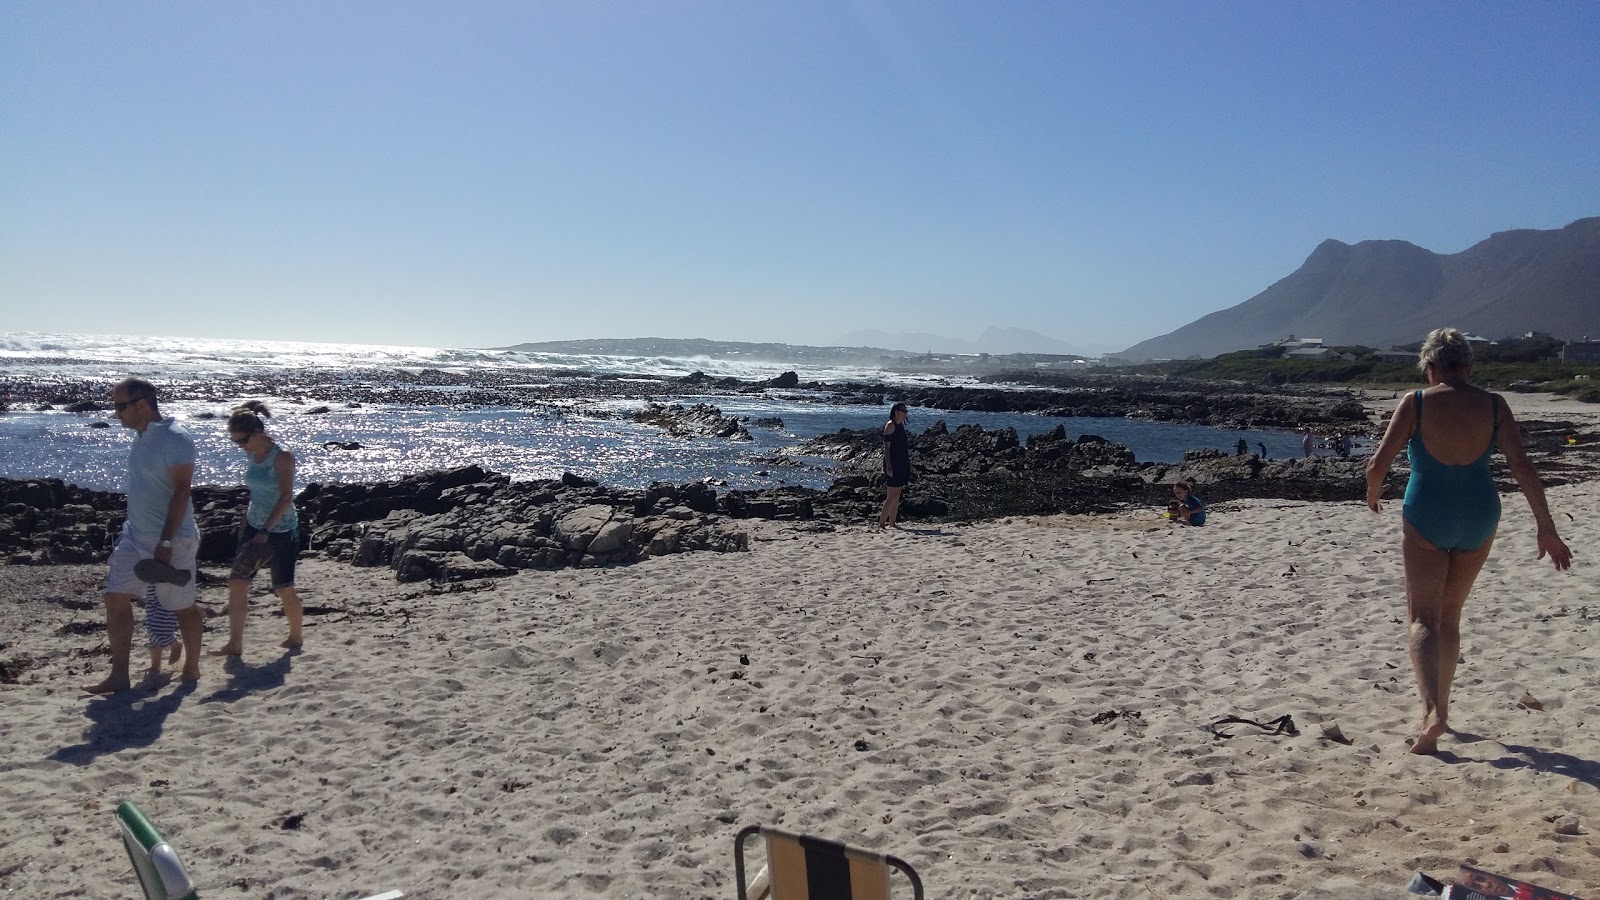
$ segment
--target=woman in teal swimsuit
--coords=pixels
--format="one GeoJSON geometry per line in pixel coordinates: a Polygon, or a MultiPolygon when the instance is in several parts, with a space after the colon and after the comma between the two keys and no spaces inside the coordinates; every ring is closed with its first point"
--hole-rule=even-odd
{"type": "Polygon", "coordinates": [[[1549,555],[1558,571],[1569,568],[1572,555],[1558,535],[1540,481],[1522,446],[1516,422],[1504,399],[1468,384],[1473,354],[1460,330],[1439,328],[1427,335],[1418,360],[1430,387],[1404,396],[1394,412],[1384,437],[1367,466],[1367,506],[1380,513],[1383,481],[1401,447],[1407,447],[1412,466],[1403,506],[1403,553],[1409,625],[1410,654],[1422,702],[1422,722],[1410,752],[1433,753],[1448,726],[1449,697],[1460,646],[1459,624],[1463,605],[1490,551],[1500,518],[1500,501],[1489,463],[1494,448],[1499,447],[1535,516],[1539,559],[1549,555]]]}

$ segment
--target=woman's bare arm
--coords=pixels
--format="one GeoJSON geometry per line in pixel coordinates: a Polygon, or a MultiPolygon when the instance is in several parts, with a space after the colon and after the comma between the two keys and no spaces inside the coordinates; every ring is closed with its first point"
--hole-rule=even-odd
{"type": "Polygon", "coordinates": [[[1514,415],[1502,397],[1494,395],[1499,414],[1497,442],[1499,448],[1505,456],[1509,467],[1532,511],[1536,522],[1538,538],[1538,559],[1549,555],[1558,570],[1570,567],[1571,553],[1559,536],[1538,474],[1526,453],[1514,415]]]}
{"type": "Polygon", "coordinates": [[[1366,503],[1375,512],[1382,512],[1381,495],[1384,480],[1397,456],[1409,439],[1415,425],[1415,394],[1408,391],[1401,399],[1391,417],[1383,438],[1371,457],[1366,468],[1366,503]]]}
{"type": "Polygon", "coordinates": [[[894,477],[891,448],[892,449],[891,437],[894,433],[894,422],[885,423],[883,430],[883,464],[884,472],[887,477],[894,477]]]}

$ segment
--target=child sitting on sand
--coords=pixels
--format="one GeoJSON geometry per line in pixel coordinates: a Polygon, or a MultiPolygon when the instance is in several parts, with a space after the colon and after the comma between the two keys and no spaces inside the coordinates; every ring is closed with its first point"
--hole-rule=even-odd
{"type": "Polygon", "coordinates": [[[1173,485],[1173,492],[1176,500],[1169,504],[1169,516],[1187,525],[1204,526],[1206,519],[1206,514],[1204,502],[1193,495],[1191,484],[1182,480],[1173,485]]]}
{"type": "Polygon", "coordinates": [[[176,614],[162,606],[157,597],[155,586],[149,585],[145,599],[145,617],[150,653],[150,666],[145,675],[146,679],[157,680],[162,677],[162,656],[170,647],[170,656],[167,661],[174,666],[179,663],[182,653],[182,644],[177,638],[178,622],[176,614]]]}

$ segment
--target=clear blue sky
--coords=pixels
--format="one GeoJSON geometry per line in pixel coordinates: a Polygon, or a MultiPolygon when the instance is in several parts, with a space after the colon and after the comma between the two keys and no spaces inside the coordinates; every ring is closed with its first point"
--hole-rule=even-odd
{"type": "Polygon", "coordinates": [[[388,2],[156,3],[11,0],[0,10],[0,331],[78,331],[471,346],[566,338],[647,335],[828,343],[855,329],[914,330],[971,338],[987,325],[1030,328],[1090,350],[1118,349],[1249,297],[1297,267],[1322,239],[1398,238],[1454,253],[1500,229],[1557,227],[1600,212],[1600,5],[1591,2],[1331,3],[844,2],[388,2]]]}

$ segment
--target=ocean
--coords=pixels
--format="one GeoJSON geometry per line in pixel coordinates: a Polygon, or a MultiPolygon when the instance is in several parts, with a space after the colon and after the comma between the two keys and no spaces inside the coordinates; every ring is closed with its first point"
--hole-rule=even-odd
{"type": "MultiPolygon", "coordinates": [[[[834,403],[832,395],[797,389],[727,395],[653,394],[657,402],[710,403],[727,415],[782,419],[782,428],[747,425],[753,441],[676,437],[624,417],[645,404],[643,397],[585,396],[584,384],[687,376],[697,370],[715,378],[765,380],[795,370],[803,382],[871,382],[911,385],[970,383],[954,378],[902,375],[873,369],[695,358],[588,356],[489,350],[322,343],[70,334],[0,333],[0,400],[18,395],[22,386],[59,387],[64,398],[87,383],[108,384],[132,374],[147,378],[182,398],[162,402],[162,412],[184,422],[198,445],[197,484],[231,484],[241,479],[243,457],[228,439],[223,421],[231,407],[244,399],[263,399],[275,412],[268,429],[299,461],[298,483],[373,481],[475,463],[518,480],[559,477],[566,470],[624,488],[705,480],[745,489],[794,485],[825,488],[833,479],[832,461],[794,453],[805,439],[838,430],[877,427],[887,418],[886,406],[834,403]],[[463,403],[464,387],[415,384],[417,372],[450,373],[552,399],[518,405],[463,403]],[[410,402],[348,405],[333,395],[355,387],[378,392],[401,385],[413,393],[410,402]],[[330,407],[327,413],[308,414],[317,404],[330,407]],[[334,443],[362,445],[356,450],[337,449],[334,443]]],[[[89,488],[120,491],[131,436],[104,412],[41,411],[12,399],[10,412],[0,416],[0,478],[54,477],[89,488]]],[[[1091,433],[1128,446],[1140,461],[1173,462],[1190,449],[1264,443],[1273,458],[1300,454],[1300,436],[1284,431],[1241,431],[1122,418],[1074,418],[913,408],[909,426],[918,431],[941,419],[951,428],[974,423],[988,430],[1013,427],[1023,438],[1064,425],[1069,436],[1091,433]]]]}

